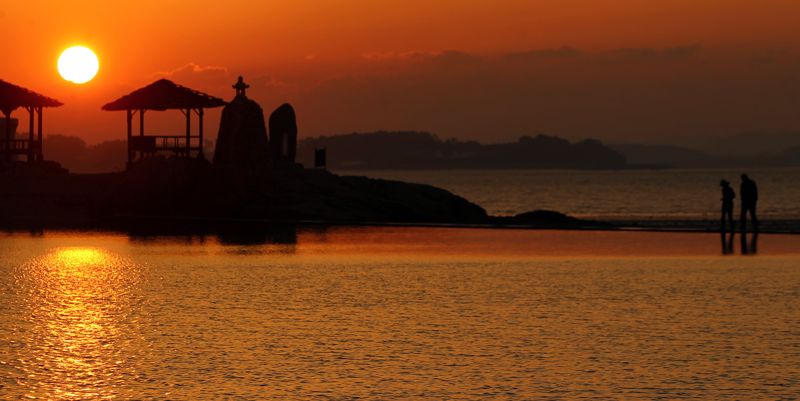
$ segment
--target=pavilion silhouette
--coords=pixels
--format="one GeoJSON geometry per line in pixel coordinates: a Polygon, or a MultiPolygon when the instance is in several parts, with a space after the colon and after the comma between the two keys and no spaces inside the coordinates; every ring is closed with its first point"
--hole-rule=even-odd
{"type": "Polygon", "coordinates": [[[128,150],[128,168],[134,160],[137,151],[140,159],[158,152],[169,152],[178,157],[191,158],[194,151],[197,157],[204,158],[204,109],[223,106],[228,103],[221,99],[177,84],[167,79],[161,79],[135,91],[103,106],[101,110],[110,111],[126,111],[128,150]],[[145,135],[144,128],[144,116],[146,111],[161,111],[178,109],[184,114],[186,121],[186,129],[184,135],[145,135]],[[198,127],[196,135],[192,135],[191,122],[192,113],[196,113],[198,117],[198,127]],[[133,116],[139,113],[139,136],[133,136],[133,116]]]}
{"type": "Polygon", "coordinates": [[[3,139],[0,143],[0,156],[6,161],[11,161],[16,155],[26,155],[29,162],[43,160],[42,144],[43,108],[48,107],[58,107],[64,105],[60,101],[37,93],[25,88],[12,84],[0,79],[0,109],[5,117],[5,130],[3,139]],[[20,107],[25,108],[29,115],[29,130],[27,139],[19,139],[12,137],[12,122],[11,115],[13,111],[20,107]],[[34,138],[35,121],[39,125],[34,138]]]}

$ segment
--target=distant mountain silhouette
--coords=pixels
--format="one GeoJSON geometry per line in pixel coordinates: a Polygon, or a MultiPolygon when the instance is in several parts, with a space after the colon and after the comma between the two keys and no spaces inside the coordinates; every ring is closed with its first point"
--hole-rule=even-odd
{"type": "Polygon", "coordinates": [[[630,164],[635,165],[645,163],[675,168],[722,168],[756,166],[761,167],[779,167],[800,166],[800,146],[794,146],[782,150],[769,152],[754,150],[748,154],[713,154],[709,152],[677,146],[665,145],[619,144],[610,144],[609,147],[624,155],[630,164]]]}
{"type": "Polygon", "coordinates": [[[301,140],[298,146],[298,157],[303,165],[311,165],[314,148],[328,148],[328,166],[333,169],[526,169],[615,169],[628,167],[624,156],[593,139],[572,143],[564,139],[553,136],[539,135],[535,137],[523,136],[517,142],[497,144],[482,144],[472,141],[462,141],[454,139],[442,140],[430,133],[409,131],[399,132],[380,132],[315,137],[301,140]]]}
{"type": "Polygon", "coordinates": [[[713,157],[703,152],[683,147],[667,145],[620,144],[609,144],[608,146],[626,157],[627,161],[632,164],[653,164],[671,167],[700,166],[711,162],[713,157]]]}
{"type": "MultiPolygon", "coordinates": [[[[559,168],[598,169],[644,167],[704,168],[758,166],[800,166],[800,144],[768,152],[755,149],[749,154],[730,155],[713,153],[692,147],[651,144],[605,144],[591,140],[575,143],[551,136],[523,137],[512,143],[485,145],[473,141],[441,140],[434,135],[422,132],[378,132],[367,134],[353,134],[302,139],[298,144],[297,160],[306,166],[313,166],[313,152],[315,147],[328,147],[329,168],[338,169],[442,169],[559,168]]],[[[79,173],[93,173],[123,171],[127,149],[125,140],[113,140],[91,145],[86,144],[81,138],[62,135],[49,135],[44,142],[45,159],[55,161],[71,171],[79,173]]],[[[206,149],[213,149],[213,141],[207,140],[206,149]]]]}
{"type": "Polygon", "coordinates": [[[56,135],[48,135],[43,144],[43,152],[45,159],[55,161],[71,171],[81,173],[92,173],[120,171],[124,170],[127,157],[127,144],[125,140],[115,140],[103,142],[95,145],[87,145],[83,139],[74,136],[56,135]]]}
{"type": "Polygon", "coordinates": [[[697,150],[712,155],[726,157],[751,157],[766,154],[778,154],[789,148],[800,145],[800,132],[782,132],[754,131],[728,135],[694,135],[686,137],[678,136],[668,142],[670,143],[697,150]]]}

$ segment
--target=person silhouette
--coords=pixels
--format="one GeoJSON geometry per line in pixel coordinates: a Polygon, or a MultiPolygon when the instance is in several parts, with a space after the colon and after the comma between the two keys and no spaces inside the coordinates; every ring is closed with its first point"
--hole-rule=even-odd
{"type": "Polygon", "coordinates": [[[758,222],[756,210],[758,195],[758,191],[756,182],[749,178],[747,174],[742,174],[741,177],[740,193],[741,199],[741,212],[740,221],[742,234],[746,233],[747,214],[749,213],[753,226],[753,232],[758,234],[758,222]]]}
{"type": "Polygon", "coordinates": [[[727,221],[732,235],[735,229],[733,215],[734,200],[736,196],[734,190],[730,187],[730,183],[724,179],[720,181],[721,193],[722,197],[721,199],[722,203],[720,227],[722,235],[724,235],[726,231],[726,219],[727,221]]]}

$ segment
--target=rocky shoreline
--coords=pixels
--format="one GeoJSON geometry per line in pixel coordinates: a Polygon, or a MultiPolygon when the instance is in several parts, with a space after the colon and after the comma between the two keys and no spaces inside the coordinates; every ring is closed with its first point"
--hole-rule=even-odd
{"type": "Polygon", "coordinates": [[[549,228],[613,228],[605,223],[576,219],[556,212],[538,211],[511,217],[488,216],[483,208],[445,190],[431,186],[355,176],[339,176],[322,169],[306,169],[298,165],[249,169],[232,166],[213,166],[205,160],[151,158],[138,163],[126,172],[103,174],[70,174],[53,163],[18,163],[0,172],[0,227],[81,228],[121,228],[143,226],[168,229],[176,225],[197,226],[231,225],[251,223],[272,224],[380,225],[385,224],[549,228]]]}
{"type": "MultiPolygon", "coordinates": [[[[53,162],[16,163],[0,168],[0,229],[102,229],[164,233],[175,231],[185,234],[213,231],[221,228],[228,231],[254,230],[291,225],[318,226],[400,226],[536,229],[624,230],[687,232],[717,232],[719,222],[712,220],[618,220],[598,221],[575,218],[558,212],[541,210],[510,216],[489,216],[483,208],[445,190],[431,186],[357,176],[341,176],[322,169],[306,169],[297,165],[248,169],[214,166],[204,160],[151,158],[138,163],[126,172],[99,174],[71,174],[53,162]]],[[[800,220],[763,220],[760,233],[800,234],[800,220]]]]}

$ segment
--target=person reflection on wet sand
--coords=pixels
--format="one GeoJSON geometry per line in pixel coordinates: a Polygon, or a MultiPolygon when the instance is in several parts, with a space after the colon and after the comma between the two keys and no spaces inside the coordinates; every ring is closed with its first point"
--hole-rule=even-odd
{"type": "Polygon", "coordinates": [[[733,253],[733,242],[735,230],[733,215],[734,200],[736,196],[728,181],[724,180],[720,180],[721,196],[721,210],[720,229],[722,248],[722,254],[729,254],[733,253]],[[727,227],[730,227],[729,235],[726,235],[727,227]]]}
{"type": "Polygon", "coordinates": [[[732,232],[727,235],[723,230],[721,236],[722,254],[725,255],[734,254],[734,233],[732,232]]]}
{"type": "MultiPolygon", "coordinates": [[[[752,234],[749,245],[747,239],[747,234],[743,233],[741,236],[741,251],[742,255],[754,255],[758,253],[758,239],[759,235],[757,231],[752,234]]],[[[732,252],[732,246],[731,249],[732,252]]]]}
{"type": "Polygon", "coordinates": [[[721,231],[724,235],[726,231],[726,221],[729,223],[731,235],[735,231],[733,213],[734,200],[736,196],[734,190],[730,187],[730,183],[725,180],[720,180],[722,208],[721,211],[721,231]]]}

